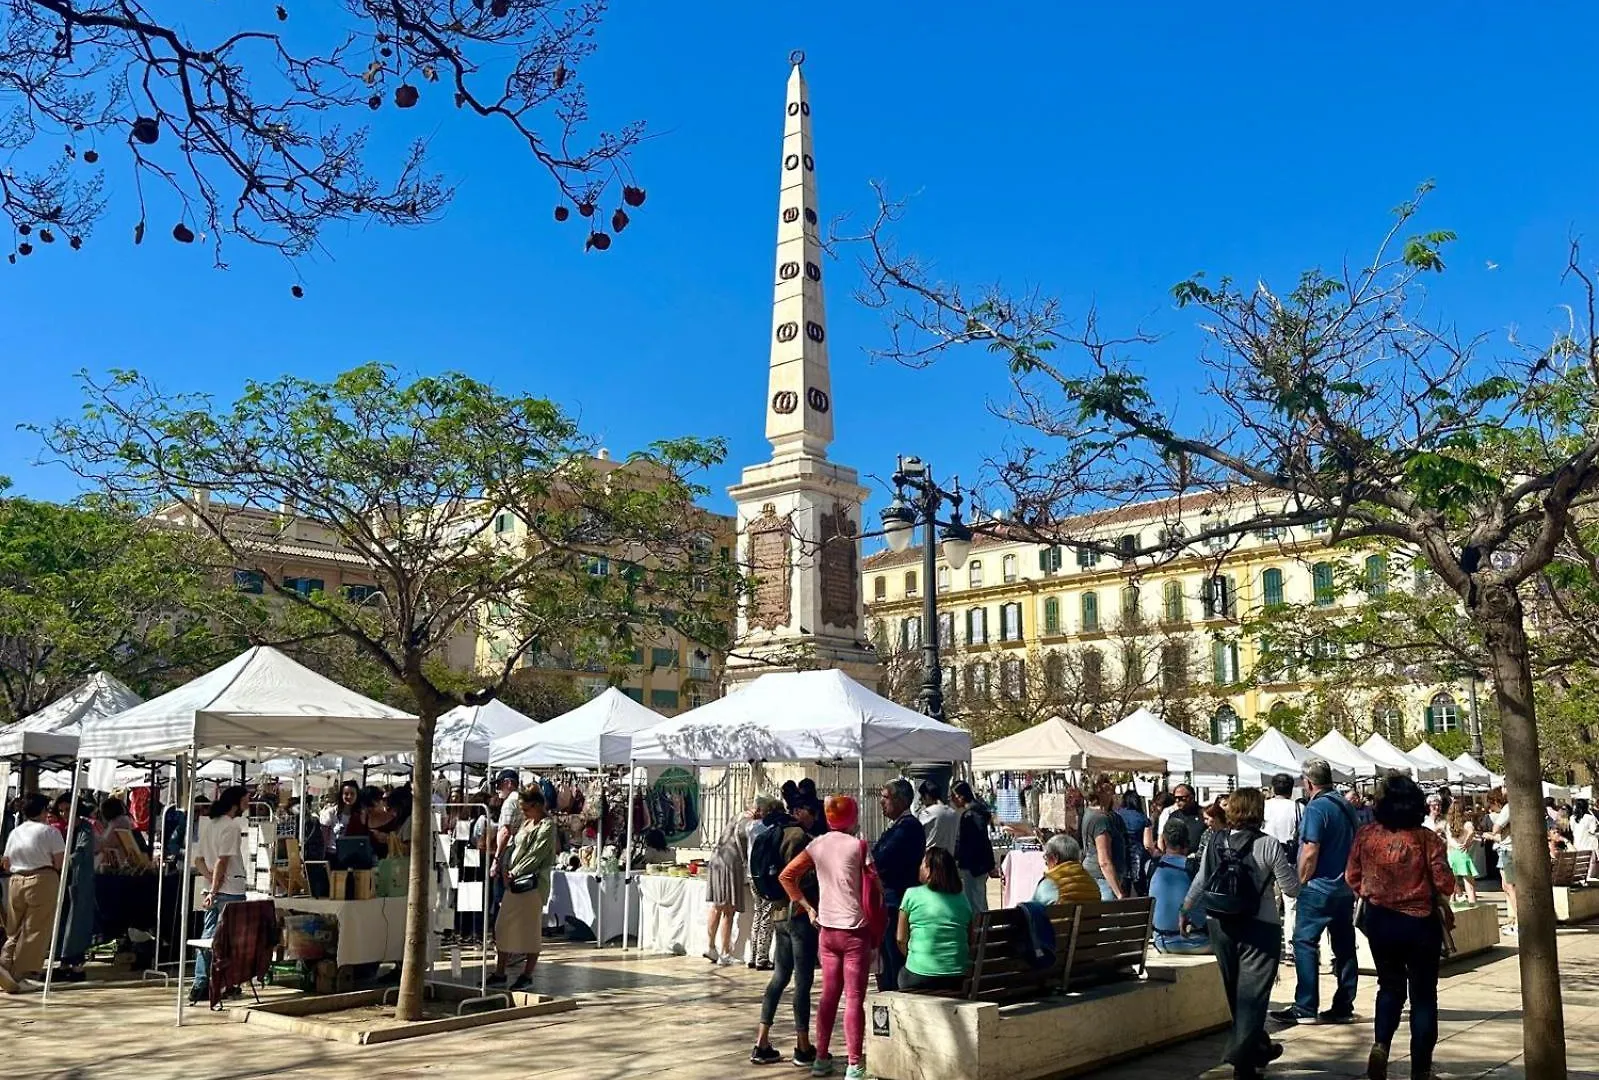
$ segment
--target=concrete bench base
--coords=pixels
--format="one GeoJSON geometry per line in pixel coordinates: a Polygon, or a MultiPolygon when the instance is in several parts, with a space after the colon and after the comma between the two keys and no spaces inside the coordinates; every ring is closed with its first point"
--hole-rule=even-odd
{"type": "Polygon", "coordinates": [[[1148,980],[1116,984],[1032,1003],[1006,1005],[900,993],[873,993],[867,997],[868,1031],[866,1053],[870,1074],[883,1080],[1041,1080],[1085,1072],[1109,1063],[1211,1032],[1232,1023],[1217,967],[1211,957],[1163,957],[1150,960],[1148,980]]]}
{"type": "Polygon", "coordinates": [[[1591,885],[1581,888],[1572,888],[1564,886],[1554,887],[1552,891],[1557,919],[1558,923],[1579,923],[1599,917],[1599,885],[1591,885]]]}
{"type": "MultiPolygon", "coordinates": [[[[1442,965],[1446,971],[1450,964],[1487,951],[1500,943],[1498,907],[1493,903],[1480,902],[1474,905],[1461,905],[1454,907],[1456,922],[1453,936],[1457,951],[1442,965]]],[[[1357,932],[1356,936],[1359,971],[1375,975],[1375,966],[1366,935],[1357,932]]]]}

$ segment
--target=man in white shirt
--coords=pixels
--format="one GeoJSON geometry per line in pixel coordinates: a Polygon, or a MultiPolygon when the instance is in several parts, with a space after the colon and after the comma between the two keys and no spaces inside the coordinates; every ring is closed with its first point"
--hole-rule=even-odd
{"type": "Polygon", "coordinates": [[[921,805],[916,814],[926,833],[926,844],[928,848],[939,847],[954,855],[958,840],[960,813],[943,801],[936,783],[929,779],[923,779],[918,788],[921,805]]]}
{"type": "Polygon", "coordinates": [[[503,869],[516,833],[524,819],[517,794],[519,787],[519,775],[515,770],[506,769],[497,774],[496,789],[502,800],[497,820],[491,876],[491,903],[489,915],[491,923],[497,913],[506,885],[503,869]]]}
{"type": "Polygon", "coordinates": [[[41,972],[45,962],[66,847],[62,835],[43,821],[50,800],[36,793],[23,802],[20,821],[7,838],[0,866],[11,873],[6,904],[6,941],[0,951],[0,988],[11,994],[26,988],[20,980],[41,972]]]}
{"type": "MultiPolygon", "coordinates": [[[[1280,773],[1271,778],[1272,796],[1264,803],[1265,815],[1262,831],[1279,842],[1291,863],[1297,864],[1297,849],[1302,812],[1302,808],[1293,798],[1295,780],[1290,774],[1280,773]]],[[[1286,940],[1290,943],[1296,916],[1297,898],[1282,895],[1283,918],[1282,923],[1286,940]]]]}

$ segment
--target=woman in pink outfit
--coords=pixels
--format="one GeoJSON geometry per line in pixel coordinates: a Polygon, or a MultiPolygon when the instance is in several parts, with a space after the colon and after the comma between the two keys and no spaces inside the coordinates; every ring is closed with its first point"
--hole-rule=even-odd
{"type": "Polygon", "coordinates": [[[826,799],[824,813],[830,831],[812,841],[782,872],[779,879],[792,901],[805,910],[818,929],[822,990],[816,1020],[816,1059],[812,1067],[812,1077],[832,1076],[831,1039],[841,996],[845,1004],[844,1029],[848,1060],[846,1080],[864,1080],[865,993],[877,943],[868,924],[870,915],[863,900],[867,878],[865,843],[856,836],[859,808],[854,798],[837,794],[826,799]],[[814,909],[805,897],[799,884],[813,869],[817,877],[819,901],[814,909]]]}

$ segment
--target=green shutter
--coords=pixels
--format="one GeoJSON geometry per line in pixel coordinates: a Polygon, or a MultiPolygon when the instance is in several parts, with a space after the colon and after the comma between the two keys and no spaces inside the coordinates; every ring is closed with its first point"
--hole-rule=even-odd
{"type": "Polygon", "coordinates": [[[1281,608],[1284,604],[1284,585],[1282,571],[1274,568],[1264,571],[1262,578],[1262,587],[1264,608],[1269,609],[1281,608]]]}

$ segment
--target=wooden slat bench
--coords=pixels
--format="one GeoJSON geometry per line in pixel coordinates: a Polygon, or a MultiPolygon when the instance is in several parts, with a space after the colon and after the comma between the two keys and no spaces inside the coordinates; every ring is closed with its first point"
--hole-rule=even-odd
{"type": "Polygon", "coordinates": [[[1146,897],[1121,901],[1053,905],[1046,910],[1055,934],[1056,962],[1048,968],[1035,969],[1020,955],[1025,947],[1026,929],[1019,908],[1004,908],[982,913],[974,923],[971,948],[972,971],[959,990],[941,993],[970,1000],[1003,1003],[1039,999],[1070,990],[1143,976],[1154,903],[1146,897]]]}

